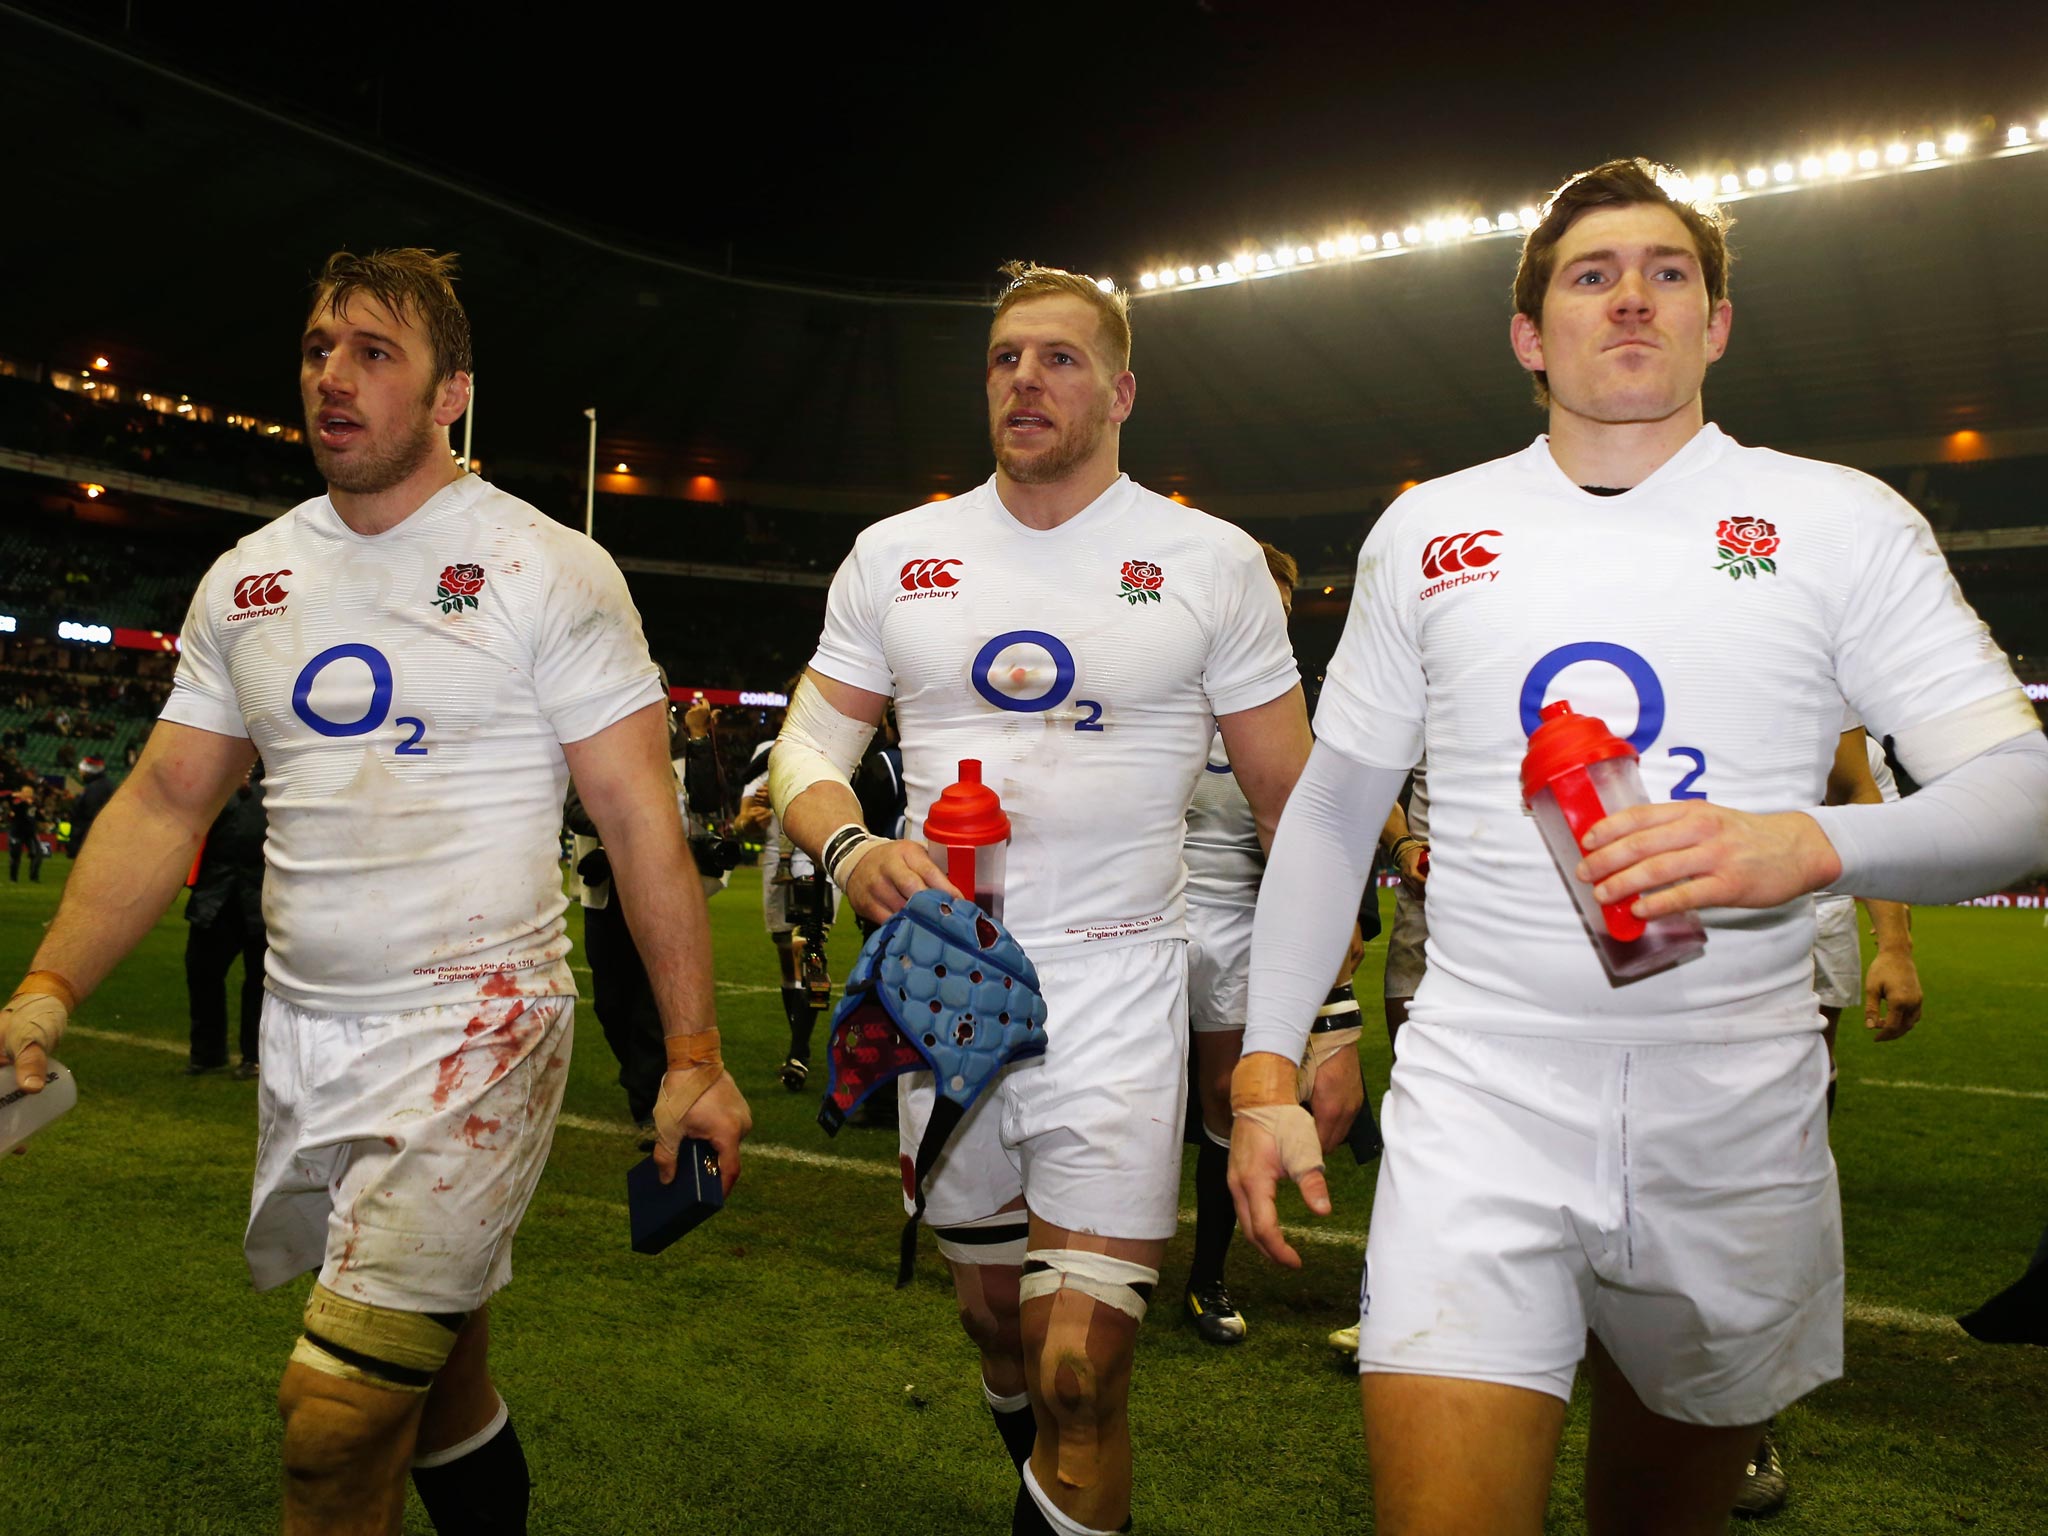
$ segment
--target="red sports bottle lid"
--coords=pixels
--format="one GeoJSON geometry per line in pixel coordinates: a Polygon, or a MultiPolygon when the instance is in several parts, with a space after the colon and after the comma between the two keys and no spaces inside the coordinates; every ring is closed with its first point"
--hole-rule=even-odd
{"type": "Polygon", "coordinates": [[[1628,742],[1613,735],[1601,718],[1574,714],[1568,701],[1558,700],[1541,708],[1539,726],[1531,736],[1521,770],[1522,791],[1525,804],[1560,777],[1597,761],[1638,755],[1628,742]]]}
{"type": "Polygon", "coordinates": [[[987,846],[1008,841],[1012,829],[995,792],[981,783],[982,763],[969,758],[959,762],[959,781],[945,788],[928,810],[923,829],[928,840],[955,846],[987,846]]]}

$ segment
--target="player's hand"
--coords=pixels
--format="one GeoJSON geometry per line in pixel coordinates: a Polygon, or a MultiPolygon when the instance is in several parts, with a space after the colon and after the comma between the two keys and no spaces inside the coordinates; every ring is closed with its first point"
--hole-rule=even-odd
{"type": "Polygon", "coordinates": [[[774,813],[767,797],[764,793],[745,800],[740,811],[733,821],[734,831],[747,838],[764,836],[774,813]]]}
{"type": "Polygon", "coordinates": [[[1233,1077],[1233,1122],[1228,1181],[1240,1226],[1249,1240],[1271,1260],[1288,1268],[1300,1268],[1301,1258],[1287,1242],[1278,1218],[1277,1193],[1282,1178],[1293,1178],[1311,1212],[1327,1216],[1332,1209],[1313,1120],[1293,1099],[1296,1065],[1268,1052],[1253,1052],[1241,1058],[1233,1077]]]}
{"type": "Polygon", "coordinates": [[[1872,960],[1864,980],[1865,1027],[1879,1043],[1895,1040],[1910,1031],[1920,1018],[1923,996],[1917,969],[1909,953],[1879,949],[1872,960]]]}
{"type": "Polygon", "coordinates": [[[1635,898],[1629,910],[1644,920],[1704,907],[1770,908],[1825,886],[1841,874],[1841,860],[1815,820],[1802,813],[1753,814],[1699,800],[1635,805],[1597,822],[1583,840],[1586,855],[1577,868],[1578,878],[1594,883],[1594,897],[1604,905],[1635,898]]]}
{"type": "Polygon", "coordinates": [[[60,997],[54,985],[39,980],[48,973],[38,973],[28,978],[0,1012],[0,1065],[14,1064],[18,1087],[27,1093],[41,1092],[47,1082],[47,1049],[62,1037],[71,1009],[68,986],[60,997]]]}
{"type": "Polygon", "coordinates": [[[1349,1047],[1333,1053],[1318,1066],[1307,1106],[1314,1122],[1321,1150],[1327,1154],[1345,1141],[1358,1114],[1365,1102],[1365,1093],[1357,1045],[1355,1037],[1349,1047]]]}
{"type": "Polygon", "coordinates": [[[715,713],[710,703],[700,696],[689,705],[684,714],[684,725],[689,738],[701,739],[709,735],[711,726],[715,718],[715,713]]]}
{"type": "MultiPolygon", "coordinates": [[[[681,1120],[680,1137],[697,1137],[712,1143],[717,1155],[723,1193],[729,1195],[738,1179],[741,1165],[740,1142],[752,1129],[751,1111],[730,1073],[722,1071],[717,1081],[702,1093],[681,1120]]],[[[671,1183],[677,1168],[679,1143],[658,1137],[653,1157],[661,1184],[671,1183]]]]}
{"type": "Polygon", "coordinates": [[[1409,895],[1415,898],[1423,897],[1429,873],[1429,844],[1415,840],[1404,847],[1397,863],[1398,872],[1409,895]]]}
{"type": "Polygon", "coordinates": [[[920,889],[937,889],[953,896],[962,896],[922,845],[908,840],[891,840],[863,855],[849,872],[845,896],[860,915],[876,922],[887,921],[920,889]]]}

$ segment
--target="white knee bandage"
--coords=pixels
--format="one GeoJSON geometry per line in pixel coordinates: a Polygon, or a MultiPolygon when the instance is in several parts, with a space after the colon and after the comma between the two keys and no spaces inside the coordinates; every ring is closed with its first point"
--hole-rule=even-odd
{"type": "Polygon", "coordinates": [[[785,721],[769,757],[769,793],[777,818],[786,818],[790,804],[813,784],[827,780],[848,786],[877,727],[843,715],[826,700],[807,675],[799,681],[787,709],[785,721]]]}
{"type": "Polygon", "coordinates": [[[1026,1301],[1066,1290],[1078,1292],[1141,1321],[1148,1307],[1150,1291],[1160,1278],[1157,1269],[1091,1251],[1064,1249],[1032,1249],[1025,1255],[1025,1270],[1020,1285],[1020,1299],[1026,1301]]]}

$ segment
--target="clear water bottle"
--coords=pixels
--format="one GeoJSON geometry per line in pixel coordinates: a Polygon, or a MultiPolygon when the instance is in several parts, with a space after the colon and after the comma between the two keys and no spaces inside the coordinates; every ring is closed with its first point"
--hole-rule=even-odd
{"type": "Polygon", "coordinates": [[[1634,899],[1602,905],[1595,899],[1592,887],[1573,872],[1583,856],[1583,838],[1597,822],[1629,806],[1647,803],[1636,751],[1596,717],[1574,714],[1566,700],[1545,705],[1522,764],[1522,798],[1535,819],[1547,847],[1574,898],[1583,923],[1610,978],[1617,983],[1636,980],[1694,958],[1705,950],[1706,931],[1691,911],[1644,921],[1629,910],[1634,899]]]}
{"type": "Polygon", "coordinates": [[[46,1083],[40,1092],[32,1093],[18,1086],[16,1068],[12,1063],[0,1067],[0,1157],[75,1106],[77,1095],[75,1079],[69,1070],[52,1058],[46,1062],[46,1083]]]}
{"type": "Polygon", "coordinates": [[[1001,922],[1006,852],[1012,829],[997,794],[982,783],[982,763],[977,759],[960,760],[958,782],[946,787],[929,808],[923,826],[928,851],[957,889],[966,894],[985,912],[1001,922]]]}

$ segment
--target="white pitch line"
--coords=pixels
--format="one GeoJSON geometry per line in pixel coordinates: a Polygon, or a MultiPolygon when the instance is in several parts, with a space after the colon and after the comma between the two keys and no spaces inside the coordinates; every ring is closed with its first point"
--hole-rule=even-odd
{"type": "MultiPolygon", "coordinates": [[[[780,987],[756,984],[745,984],[715,979],[714,986],[720,991],[741,994],[764,994],[780,992],[780,987]]],[[[572,964],[569,968],[576,976],[588,977],[592,975],[591,968],[572,964]]]]}
{"type": "MultiPolygon", "coordinates": [[[[827,1154],[774,1144],[749,1142],[743,1145],[744,1157],[895,1180],[900,1177],[898,1169],[888,1164],[827,1154]]],[[[1845,1319],[1850,1322],[1911,1332],[1966,1337],[1951,1317],[1850,1299],[1845,1302],[1845,1319]]],[[[1943,1090],[2028,1099],[2048,1099],[2048,1093],[1973,1085],[1943,1084],[1902,1080],[1857,1079],[1859,1085],[1907,1089],[1943,1090]]],[[[1367,1235],[1364,1231],[1316,1226],[1285,1229],[1290,1242],[1363,1251],[1367,1235]]],[[[68,1034],[179,1055],[187,1054],[187,1047],[174,1041],[73,1024],[68,1034]]],[[[623,1136],[635,1134],[635,1126],[565,1113],[558,1117],[558,1125],[573,1130],[623,1136]]],[[[1195,1213],[1190,1209],[1178,1212],[1181,1225],[1192,1224],[1195,1213]]]]}
{"type": "Polygon", "coordinates": [[[1995,1086],[1930,1082],[1917,1080],[1887,1080],[1858,1078],[1851,1080],[1851,1086],[1865,1086],[1909,1090],[1943,1091],[2035,1101],[2048,1100],[2048,1091],[2014,1089],[1995,1086]]]}

